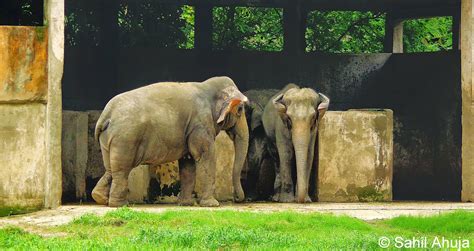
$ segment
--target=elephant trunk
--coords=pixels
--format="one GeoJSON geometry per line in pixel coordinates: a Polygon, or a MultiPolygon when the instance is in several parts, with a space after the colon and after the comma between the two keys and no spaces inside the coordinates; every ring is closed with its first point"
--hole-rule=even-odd
{"type": "Polygon", "coordinates": [[[249,142],[249,133],[245,113],[242,114],[236,123],[234,127],[235,138],[234,139],[235,157],[232,177],[234,190],[234,200],[237,202],[242,202],[245,198],[244,192],[241,183],[241,174],[246,158],[248,150],[249,142]]]}
{"type": "Polygon", "coordinates": [[[305,126],[294,128],[292,132],[292,137],[293,145],[295,150],[296,164],[297,179],[296,194],[296,202],[300,203],[304,203],[306,199],[308,192],[308,165],[311,163],[308,163],[308,153],[310,141],[310,128],[305,126]]]}

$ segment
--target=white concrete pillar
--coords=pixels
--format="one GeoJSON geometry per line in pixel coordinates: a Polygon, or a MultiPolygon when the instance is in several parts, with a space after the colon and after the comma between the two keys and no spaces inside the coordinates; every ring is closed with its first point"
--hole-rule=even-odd
{"type": "Polygon", "coordinates": [[[461,78],[462,104],[462,201],[474,201],[474,125],[473,102],[472,98],[473,88],[473,53],[474,46],[473,45],[473,18],[474,12],[473,7],[473,0],[462,0],[461,7],[461,62],[462,74],[461,78]]]}
{"type": "Polygon", "coordinates": [[[62,184],[61,151],[62,106],[61,82],[63,74],[64,50],[64,0],[45,0],[45,25],[47,26],[48,40],[48,57],[47,64],[48,73],[47,80],[48,86],[46,112],[46,165],[45,188],[45,194],[44,207],[49,208],[57,207],[61,204],[62,184]]]}

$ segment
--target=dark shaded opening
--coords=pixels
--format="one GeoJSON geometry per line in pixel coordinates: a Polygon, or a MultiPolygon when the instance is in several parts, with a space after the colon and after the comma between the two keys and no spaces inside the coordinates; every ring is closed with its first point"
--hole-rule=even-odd
{"type": "MultiPolygon", "coordinates": [[[[320,36],[309,34],[315,43],[309,53],[293,54],[277,50],[247,50],[247,45],[240,44],[236,47],[246,50],[232,50],[233,46],[218,41],[223,35],[214,30],[212,41],[217,50],[194,49],[194,28],[191,21],[194,14],[194,8],[188,6],[162,5],[150,0],[122,2],[114,8],[107,8],[100,2],[66,1],[66,31],[65,62],[63,85],[63,109],[68,110],[101,110],[114,95],[145,85],[161,81],[202,81],[212,76],[226,75],[234,79],[241,90],[280,88],[291,82],[311,87],[331,97],[331,110],[345,110],[353,108],[388,108],[394,111],[395,128],[394,137],[394,168],[393,191],[395,200],[436,200],[459,201],[461,189],[461,133],[460,54],[456,51],[403,54],[378,53],[384,44],[378,43],[375,50],[365,51],[351,49],[354,45],[345,40],[339,49],[320,52],[317,42],[320,36]],[[338,51],[351,53],[378,52],[367,54],[333,54],[338,51]]],[[[150,196],[155,197],[161,194],[174,194],[176,189],[161,189],[157,181],[152,179],[150,187],[150,196]]],[[[230,7],[218,7],[223,19],[230,17],[230,7]]],[[[266,8],[265,12],[257,7],[263,16],[277,14],[279,9],[266,8]]],[[[226,20],[216,21],[214,28],[225,31],[226,20]]],[[[279,37],[278,26],[263,33],[279,37]]],[[[363,32],[381,28],[378,22],[376,26],[359,27],[363,32]]],[[[266,197],[269,190],[265,188],[262,197],[266,197]]],[[[375,36],[380,40],[380,30],[375,36]]]]}
{"type": "Polygon", "coordinates": [[[0,25],[26,26],[43,26],[44,6],[44,0],[2,0],[0,3],[0,25]]]}

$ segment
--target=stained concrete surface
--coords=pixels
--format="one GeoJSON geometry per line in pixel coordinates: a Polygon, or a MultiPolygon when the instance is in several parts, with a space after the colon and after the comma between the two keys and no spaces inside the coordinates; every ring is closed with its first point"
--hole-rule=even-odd
{"type": "Polygon", "coordinates": [[[349,202],[392,201],[393,152],[393,112],[389,110],[350,110],[345,112],[327,112],[320,123],[318,149],[318,174],[317,184],[318,202],[349,202]]]}
{"type": "Polygon", "coordinates": [[[47,167],[45,157],[47,150],[45,144],[45,124],[46,108],[44,104],[38,103],[30,104],[0,104],[0,161],[1,165],[0,172],[0,212],[10,209],[21,211],[25,210],[42,208],[44,204],[45,194],[45,177],[47,174],[47,167]]]}
{"type": "Polygon", "coordinates": [[[1,26],[0,31],[0,102],[16,103],[28,101],[28,102],[37,101],[46,101],[46,96],[48,87],[47,78],[47,40],[48,40],[46,27],[30,27],[8,26],[1,26]]]}

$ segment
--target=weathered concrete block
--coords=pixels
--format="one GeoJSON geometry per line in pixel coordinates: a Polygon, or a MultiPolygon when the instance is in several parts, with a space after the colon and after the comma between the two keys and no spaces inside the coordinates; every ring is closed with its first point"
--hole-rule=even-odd
{"type": "Polygon", "coordinates": [[[150,180],[149,165],[142,165],[135,168],[130,172],[128,180],[129,190],[128,199],[130,203],[145,203],[148,198],[148,191],[150,180]]]}
{"type": "Polygon", "coordinates": [[[1,165],[0,172],[0,215],[9,210],[14,211],[20,211],[32,209],[38,209],[42,207],[45,199],[45,179],[47,171],[45,156],[47,151],[45,143],[45,122],[46,108],[45,104],[36,103],[32,104],[0,104],[0,161],[1,165]]]}
{"type": "Polygon", "coordinates": [[[62,126],[62,173],[63,201],[84,200],[86,199],[86,171],[88,156],[88,114],[85,112],[67,111],[63,111],[62,126]]]}
{"type": "Polygon", "coordinates": [[[14,102],[27,101],[45,101],[47,90],[47,27],[1,26],[0,32],[0,101],[14,102]]]}
{"type": "Polygon", "coordinates": [[[150,165],[150,176],[152,180],[150,183],[150,187],[148,196],[151,201],[158,203],[177,203],[177,197],[180,191],[179,174],[179,168],[178,161],[174,161],[169,163],[153,166],[155,165],[150,165]]]}
{"type": "Polygon", "coordinates": [[[374,201],[392,201],[393,146],[393,112],[389,110],[350,110],[343,112],[327,112],[320,124],[319,133],[319,142],[318,193],[318,201],[331,202],[374,201]]]}

